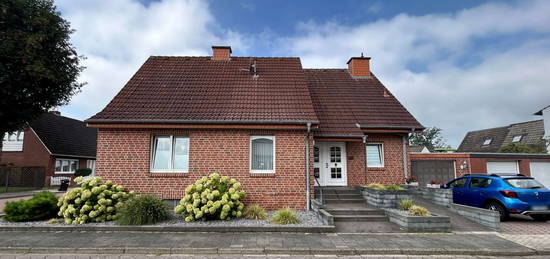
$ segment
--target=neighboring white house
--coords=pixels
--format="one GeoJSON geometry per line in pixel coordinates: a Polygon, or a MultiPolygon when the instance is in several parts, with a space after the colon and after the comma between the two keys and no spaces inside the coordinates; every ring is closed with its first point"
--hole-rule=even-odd
{"type": "MultiPolygon", "coordinates": [[[[543,117],[544,129],[544,137],[546,140],[550,140],[550,104],[534,114],[535,115],[539,115],[543,117]]],[[[550,145],[548,145],[547,148],[549,151],[550,153],[550,145]]]]}

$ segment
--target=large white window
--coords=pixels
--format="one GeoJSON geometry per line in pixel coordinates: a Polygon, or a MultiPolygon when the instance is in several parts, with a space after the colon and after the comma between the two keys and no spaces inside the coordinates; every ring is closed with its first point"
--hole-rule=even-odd
{"type": "Polygon", "coordinates": [[[158,135],[153,138],[151,166],[151,172],[173,172],[184,173],[188,172],[189,158],[189,138],[184,136],[164,135],[158,135]]]}
{"type": "Polygon", "coordinates": [[[366,145],[367,165],[369,167],[384,167],[384,157],[383,144],[381,143],[370,143],[366,145]]]}
{"type": "Polygon", "coordinates": [[[17,131],[11,134],[5,133],[3,140],[2,147],[2,151],[22,151],[23,147],[24,131],[17,131]]]}
{"type": "Polygon", "coordinates": [[[78,160],[72,159],[56,159],[55,164],[55,173],[58,174],[74,174],[76,170],[78,167],[78,160]]]}
{"type": "Polygon", "coordinates": [[[275,136],[252,136],[250,139],[250,171],[253,173],[275,173],[275,136]]]}

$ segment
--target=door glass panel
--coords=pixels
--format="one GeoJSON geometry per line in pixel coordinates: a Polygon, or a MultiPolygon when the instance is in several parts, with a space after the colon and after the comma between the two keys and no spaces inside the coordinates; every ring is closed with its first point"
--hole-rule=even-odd
{"type": "Polygon", "coordinates": [[[342,168],[331,168],[331,178],[334,179],[341,179],[342,177],[342,168]]]}
{"type": "Polygon", "coordinates": [[[331,163],[337,163],[341,162],[341,151],[340,147],[330,147],[330,159],[331,163]]]}
{"type": "Polygon", "coordinates": [[[315,163],[319,162],[319,149],[318,147],[314,147],[314,161],[315,163]]]}

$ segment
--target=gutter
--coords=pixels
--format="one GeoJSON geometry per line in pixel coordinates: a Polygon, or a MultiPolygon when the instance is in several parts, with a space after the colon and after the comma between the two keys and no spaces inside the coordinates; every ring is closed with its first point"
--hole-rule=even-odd
{"type": "Polygon", "coordinates": [[[128,123],[137,124],[146,124],[150,123],[169,124],[269,124],[292,125],[300,124],[309,125],[318,125],[320,121],[256,121],[248,120],[242,121],[220,120],[147,120],[125,119],[118,119],[114,120],[104,119],[90,119],[83,121],[90,124],[110,123],[111,124],[130,124],[128,123]]]}
{"type": "Polygon", "coordinates": [[[417,130],[424,130],[425,128],[426,127],[410,126],[381,126],[383,125],[375,126],[363,126],[357,123],[356,125],[361,129],[401,129],[414,131],[417,130]]]}

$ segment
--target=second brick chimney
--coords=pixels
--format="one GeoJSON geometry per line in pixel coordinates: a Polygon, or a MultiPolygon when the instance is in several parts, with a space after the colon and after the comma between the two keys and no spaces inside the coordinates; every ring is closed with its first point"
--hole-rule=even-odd
{"type": "Polygon", "coordinates": [[[361,52],[361,57],[351,57],[347,63],[348,65],[348,70],[352,76],[361,77],[366,77],[371,76],[370,67],[370,57],[364,57],[362,53],[361,52]]]}
{"type": "Polygon", "coordinates": [[[213,50],[212,56],[212,60],[225,60],[229,62],[232,51],[230,46],[212,46],[212,52],[213,50]]]}

